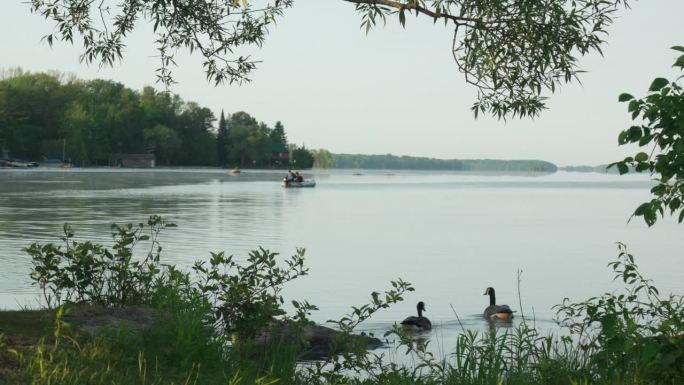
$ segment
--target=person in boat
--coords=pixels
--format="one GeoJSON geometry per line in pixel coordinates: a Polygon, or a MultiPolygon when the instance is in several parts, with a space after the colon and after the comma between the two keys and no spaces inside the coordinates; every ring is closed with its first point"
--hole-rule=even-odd
{"type": "Polygon", "coordinates": [[[295,172],[295,177],[294,181],[300,183],[304,181],[304,178],[298,173],[300,172],[295,172]]]}
{"type": "Polygon", "coordinates": [[[291,182],[295,181],[296,177],[295,173],[292,172],[292,170],[288,170],[288,173],[284,179],[285,186],[288,187],[291,182]]]}

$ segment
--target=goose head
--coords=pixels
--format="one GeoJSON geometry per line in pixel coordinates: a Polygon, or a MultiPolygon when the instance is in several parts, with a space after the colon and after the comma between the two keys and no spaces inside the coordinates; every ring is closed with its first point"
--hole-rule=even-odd
{"type": "Polygon", "coordinates": [[[417,307],[418,316],[421,317],[422,317],[422,312],[425,311],[426,311],[425,305],[423,301],[419,301],[421,302],[418,302],[417,307]]]}
{"type": "Polygon", "coordinates": [[[495,291],[493,287],[488,287],[485,291],[484,295],[489,295],[490,299],[490,306],[492,306],[496,304],[496,302],[495,291]]]}

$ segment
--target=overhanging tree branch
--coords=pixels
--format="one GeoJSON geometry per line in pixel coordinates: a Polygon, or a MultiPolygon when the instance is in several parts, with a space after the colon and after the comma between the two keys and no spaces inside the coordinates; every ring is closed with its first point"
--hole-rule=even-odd
{"type": "MultiPolygon", "coordinates": [[[[458,69],[465,75],[466,83],[478,87],[478,97],[472,107],[474,114],[488,113],[501,118],[538,115],[545,107],[546,96],[562,84],[575,80],[581,72],[577,58],[593,51],[599,52],[614,13],[627,0],[342,0],[353,5],[361,15],[361,26],[368,32],[378,21],[397,16],[401,25],[406,26],[406,12],[454,25],[454,36],[451,49],[458,69]]],[[[56,23],[56,32],[45,37],[49,44],[56,40],[73,41],[74,35],[80,35],[84,48],[82,61],[112,65],[123,57],[124,40],[140,18],[153,24],[157,39],[155,43],[160,56],[159,81],[167,85],[173,82],[171,68],[174,64],[174,55],[181,49],[198,52],[204,59],[203,67],[208,79],[217,84],[249,81],[249,75],[258,62],[235,52],[246,46],[261,46],[269,28],[293,0],[46,0],[31,0],[32,11],[56,23]],[[103,25],[96,26],[91,17],[93,12],[98,12],[103,25]],[[119,13],[110,15],[112,8],[119,13]]]]}
{"type": "Polygon", "coordinates": [[[399,11],[410,10],[414,10],[416,14],[420,13],[436,19],[446,19],[452,21],[458,25],[461,25],[468,22],[482,22],[480,20],[464,17],[436,12],[422,6],[416,1],[401,2],[388,0],[343,0],[350,3],[382,6],[393,8],[399,11]]]}

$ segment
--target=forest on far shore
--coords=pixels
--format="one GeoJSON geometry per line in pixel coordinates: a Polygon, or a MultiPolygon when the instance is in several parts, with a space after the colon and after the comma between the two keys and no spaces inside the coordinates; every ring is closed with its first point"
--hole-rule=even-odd
{"type": "Polygon", "coordinates": [[[245,112],[222,113],[218,120],[213,111],[194,102],[184,100],[178,95],[148,87],[136,91],[111,80],[83,80],[55,72],[47,73],[32,73],[11,69],[0,80],[0,158],[6,157],[38,162],[48,159],[60,159],[78,166],[114,166],[119,154],[154,154],[157,166],[195,166],[273,168],[313,168],[436,170],[514,172],[555,172],[559,168],[552,163],[540,160],[446,159],[392,155],[334,154],[324,149],[311,150],[288,142],[284,125],[279,121],[272,127],[245,112]]]}
{"type": "Polygon", "coordinates": [[[287,142],[284,126],[279,122],[271,127],[244,112],[222,115],[217,128],[217,118],[211,110],[194,102],[184,100],[178,95],[148,87],[136,91],[114,81],[101,79],[83,80],[55,72],[47,73],[31,73],[16,69],[4,72],[0,80],[0,156],[39,162],[51,158],[60,159],[78,166],[110,166],[117,154],[154,154],[158,166],[210,166],[284,168],[294,164],[299,168],[313,167],[313,156],[305,148],[287,142]]]}
{"type": "Polygon", "coordinates": [[[314,159],[314,167],[352,169],[425,170],[464,171],[497,172],[535,172],[552,173],[557,171],[558,167],[550,162],[539,160],[507,160],[485,159],[440,159],[423,157],[399,156],[390,154],[380,155],[348,154],[333,154],[323,150],[313,151],[314,159]]]}

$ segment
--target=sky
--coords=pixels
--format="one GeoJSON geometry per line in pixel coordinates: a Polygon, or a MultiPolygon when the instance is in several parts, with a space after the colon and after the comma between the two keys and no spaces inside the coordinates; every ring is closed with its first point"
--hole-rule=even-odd
{"type": "MultiPolygon", "coordinates": [[[[340,153],[390,154],[447,158],[543,159],[560,165],[599,164],[608,163],[634,153],[634,148],[617,147],[617,134],[632,123],[625,104],[616,102],[620,93],[629,92],[636,96],[645,95],[651,81],[658,76],[674,79],[679,74],[671,67],[677,54],[668,47],[684,44],[684,0],[643,0],[630,2],[631,9],[618,11],[603,48],[604,56],[593,54],[579,59],[580,68],[588,72],[580,76],[581,83],[568,84],[551,96],[547,109],[539,118],[503,121],[488,117],[475,118],[469,108],[475,100],[476,89],[465,82],[451,55],[451,30],[426,18],[408,17],[405,30],[394,18],[367,34],[360,27],[360,18],[352,5],[340,0],[297,0],[272,29],[264,45],[254,56],[261,61],[248,84],[215,86],[207,81],[202,71],[201,58],[186,54],[178,57],[174,75],[177,83],[171,90],[186,100],[211,108],[216,114],[243,111],[272,126],[279,120],[283,123],[290,142],[340,153]]],[[[31,72],[55,70],[87,79],[102,78],[116,81],[138,90],[147,85],[164,88],[155,82],[155,70],[158,64],[150,26],[142,24],[128,40],[123,61],[110,68],[79,63],[80,47],[58,42],[51,48],[40,38],[53,30],[51,23],[32,13],[25,0],[1,0],[0,25],[0,69],[20,67],[31,72]]]]}

